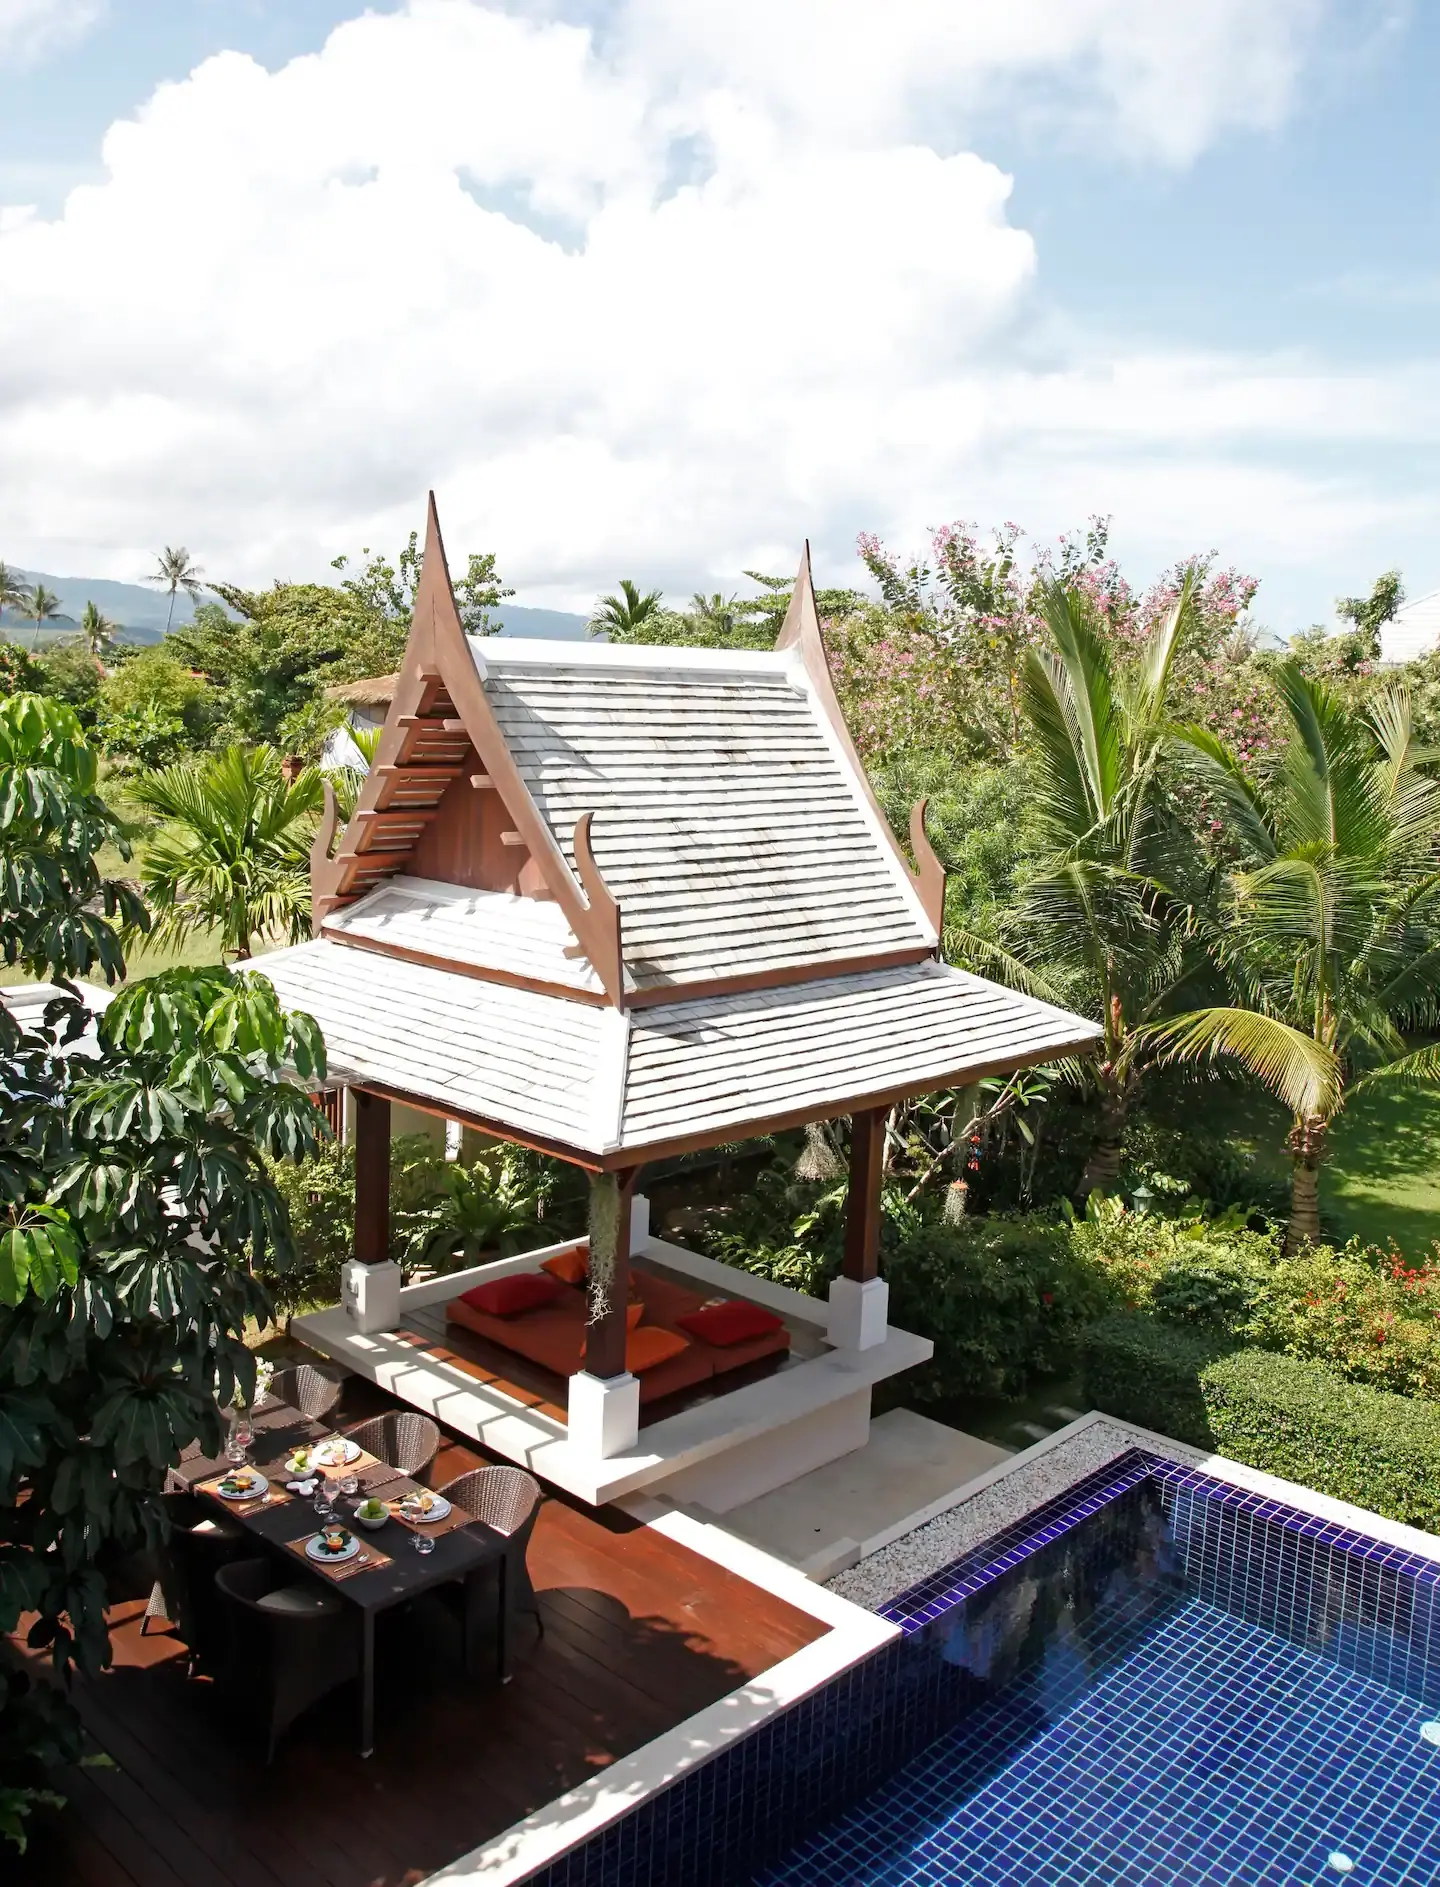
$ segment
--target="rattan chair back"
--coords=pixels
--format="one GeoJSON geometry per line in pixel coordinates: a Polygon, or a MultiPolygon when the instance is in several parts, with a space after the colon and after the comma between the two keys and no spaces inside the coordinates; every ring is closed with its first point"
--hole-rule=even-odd
{"type": "Polygon", "coordinates": [[[431,1464],[440,1446],[440,1429],[432,1419],[416,1411],[389,1411],[346,1430],[347,1437],[383,1463],[410,1477],[418,1476],[431,1464]]]}
{"type": "Polygon", "coordinates": [[[440,1490],[451,1503],[460,1506],[471,1518],[508,1537],[518,1533],[532,1517],[541,1499],[541,1488],[534,1478],[523,1470],[508,1466],[493,1466],[470,1471],[440,1490]]]}
{"type": "Polygon", "coordinates": [[[301,1364],[275,1373],[268,1394],[273,1401],[290,1405],[312,1420],[323,1421],[337,1405],[343,1392],[343,1383],[310,1364],[301,1364]]]}

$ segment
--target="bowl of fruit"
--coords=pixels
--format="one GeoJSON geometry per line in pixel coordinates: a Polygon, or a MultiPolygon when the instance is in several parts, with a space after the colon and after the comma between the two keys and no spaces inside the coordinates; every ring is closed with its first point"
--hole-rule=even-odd
{"type": "Polygon", "coordinates": [[[354,1509],[357,1523],[368,1530],[377,1530],[385,1525],[389,1518],[389,1510],[386,1504],[372,1496],[360,1501],[354,1509]]]}

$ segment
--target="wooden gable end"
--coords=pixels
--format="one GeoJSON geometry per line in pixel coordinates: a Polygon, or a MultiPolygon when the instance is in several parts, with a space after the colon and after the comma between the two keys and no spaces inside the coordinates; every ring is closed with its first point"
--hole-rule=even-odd
{"type": "Polygon", "coordinates": [[[588,844],[588,816],[576,836],[574,870],[560,851],[512,757],[481,683],[454,603],[433,494],[429,502],[426,543],[411,632],[391,706],[354,815],[335,844],[338,821],[332,789],[326,788],[326,812],[311,852],[312,924],[319,936],[327,918],[398,873],[554,901],[561,906],[579,949],[591,962],[611,1003],[624,1001],[619,911],[594,863],[588,844]]]}

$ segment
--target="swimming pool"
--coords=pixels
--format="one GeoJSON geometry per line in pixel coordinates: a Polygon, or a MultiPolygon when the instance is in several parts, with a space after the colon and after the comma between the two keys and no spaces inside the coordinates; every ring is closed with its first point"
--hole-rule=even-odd
{"type": "Polygon", "coordinates": [[[1310,1497],[1239,1469],[1232,1481],[1136,1443],[878,1609],[896,1630],[892,1640],[705,1758],[528,1877],[535,1887],[938,1887],[939,1882],[1025,1887],[1267,1887],[1272,1883],[1440,1886],[1440,1561],[1425,1538],[1380,1524],[1373,1535],[1303,1505],[1310,1497]]]}
{"type": "Polygon", "coordinates": [[[1436,1565],[1209,1478],[1139,1454],[1064,1512],[1046,1516],[1049,1536],[994,1542],[890,1607],[913,1647],[948,1667],[953,1724],[881,1785],[752,1879],[771,1887],[930,1887],[942,1882],[1008,1887],[1159,1883],[1190,1887],[1347,1880],[1375,1887],[1440,1882],[1440,1649],[1436,1565]]]}

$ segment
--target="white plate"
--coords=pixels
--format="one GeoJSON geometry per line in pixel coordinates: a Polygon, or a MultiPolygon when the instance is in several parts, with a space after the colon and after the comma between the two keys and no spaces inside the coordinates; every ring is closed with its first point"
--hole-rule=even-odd
{"type": "Polygon", "coordinates": [[[403,1509],[400,1502],[396,1503],[397,1508],[405,1512],[405,1518],[413,1524],[431,1524],[445,1519],[451,1512],[451,1504],[441,1495],[431,1494],[432,1504],[428,1511],[421,1513],[411,1513],[403,1509]]]}
{"type": "Polygon", "coordinates": [[[352,1532],[345,1548],[340,1553],[332,1553],[324,1550],[319,1534],[306,1541],[306,1556],[318,1564],[342,1564],[354,1558],[361,1551],[361,1543],[352,1532]]]}
{"type": "Polygon", "coordinates": [[[347,1437],[333,1436],[315,1445],[310,1458],[322,1467],[334,1467],[347,1464],[358,1459],[362,1451],[359,1446],[347,1437]]]}
{"type": "Polygon", "coordinates": [[[215,1490],[219,1497],[225,1500],[240,1503],[256,1500],[264,1496],[268,1490],[268,1482],[265,1477],[253,1470],[249,1470],[250,1491],[243,1493],[228,1493],[217,1483],[215,1490]]]}

